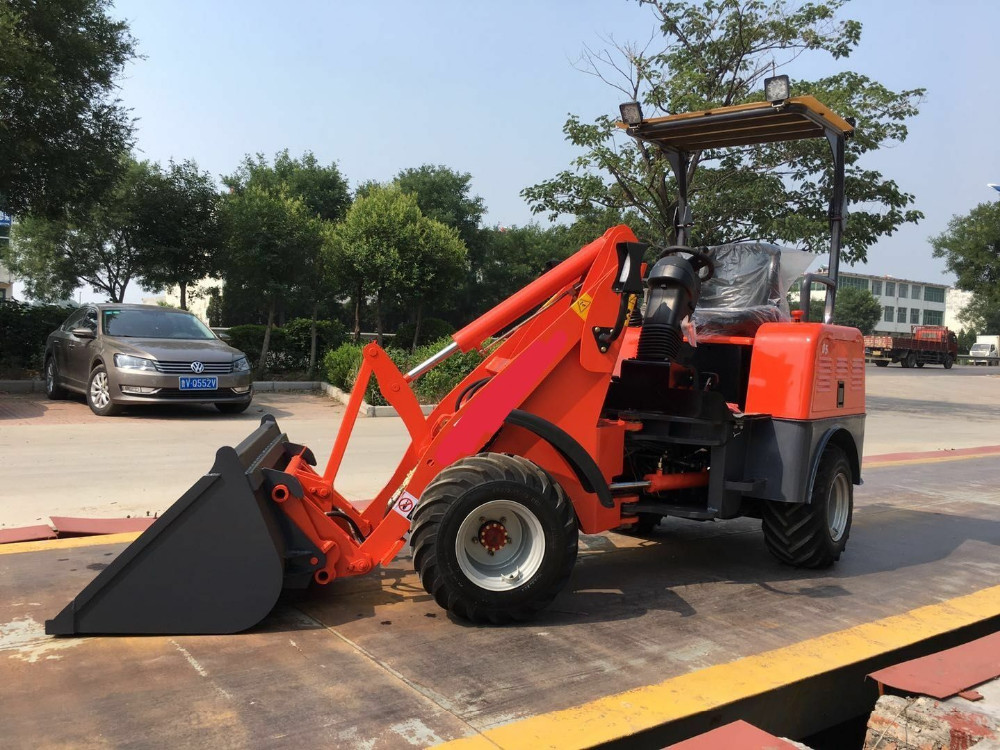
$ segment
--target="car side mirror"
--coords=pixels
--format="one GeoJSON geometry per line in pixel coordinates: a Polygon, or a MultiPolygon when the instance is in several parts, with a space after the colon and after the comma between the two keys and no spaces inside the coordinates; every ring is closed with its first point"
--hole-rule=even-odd
{"type": "Polygon", "coordinates": [[[96,336],[95,332],[89,328],[85,327],[75,327],[70,332],[73,336],[84,339],[94,339],[96,336]]]}

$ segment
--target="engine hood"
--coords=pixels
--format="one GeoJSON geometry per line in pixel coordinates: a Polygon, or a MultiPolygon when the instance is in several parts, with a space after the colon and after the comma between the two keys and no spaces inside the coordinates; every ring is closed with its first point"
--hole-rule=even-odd
{"type": "Polygon", "coordinates": [[[175,361],[230,362],[243,355],[243,353],[219,340],[184,340],[127,338],[115,338],[112,345],[121,353],[162,361],[175,361]]]}

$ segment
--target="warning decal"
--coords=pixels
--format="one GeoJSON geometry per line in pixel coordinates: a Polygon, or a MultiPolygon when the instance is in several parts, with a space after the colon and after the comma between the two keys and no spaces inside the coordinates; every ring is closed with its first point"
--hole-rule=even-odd
{"type": "Polygon", "coordinates": [[[593,299],[589,294],[584,293],[575,301],[571,307],[582,319],[586,320],[587,312],[588,311],[593,299]]]}
{"type": "Polygon", "coordinates": [[[416,506],[418,499],[409,493],[404,491],[397,501],[393,506],[393,510],[397,513],[408,519],[416,506]]]}

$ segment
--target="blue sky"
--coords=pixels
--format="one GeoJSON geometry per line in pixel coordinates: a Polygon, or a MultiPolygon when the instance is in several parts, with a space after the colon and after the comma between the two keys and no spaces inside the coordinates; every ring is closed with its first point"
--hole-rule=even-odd
{"type": "MultiPolygon", "coordinates": [[[[159,160],[192,158],[215,175],[231,171],[245,153],[313,150],[323,162],[336,161],[352,186],[369,179],[388,180],[402,168],[433,162],[473,174],[473,190],[486,200],[489,224],[524,224],[534,219],[518,192],[565,169],[578,152],[563,140],[562,127],[569,112],[588,117],[615,112],[622,95],[573,67],[585,44],[599,48],[609,36],[621,41],[647,40],[655,25],[650,11],[626,0],[465,2],[449,1],[357,3],[307,0],[278,3],[258,1],[118,0],[113,13],[128,20],[145,58],[130,65],[120,95],[138,119],[138,147],[143,157],[159,160]]],[[[946,3],[922,0],[864,0],[848,4],[843,14],[865,25],[859,50],[844,62],[811,57],[785,69],[795,80],[853,68],[897,90],[924,86],[928,93],[906,143],[874,155],[867,161],[914,195],[927,218],[872,247],[865,271],[949,283],[941,261],[932,258],[927,238],[944,230],[949,219],[997,196],[985,183],[1000,181],[1000,150],[996,145],[1000,107],[996,37],[1000,24],[1000,1],[962,0],[946,3]]]]}

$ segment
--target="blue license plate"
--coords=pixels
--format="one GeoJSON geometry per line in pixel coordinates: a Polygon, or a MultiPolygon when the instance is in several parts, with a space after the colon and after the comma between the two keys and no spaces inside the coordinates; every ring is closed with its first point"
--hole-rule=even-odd
{"type": "Polygon", "coordinates": [[[217,389],[217,377],[179,377],[179,390],[213,390],[217,389]]]}

